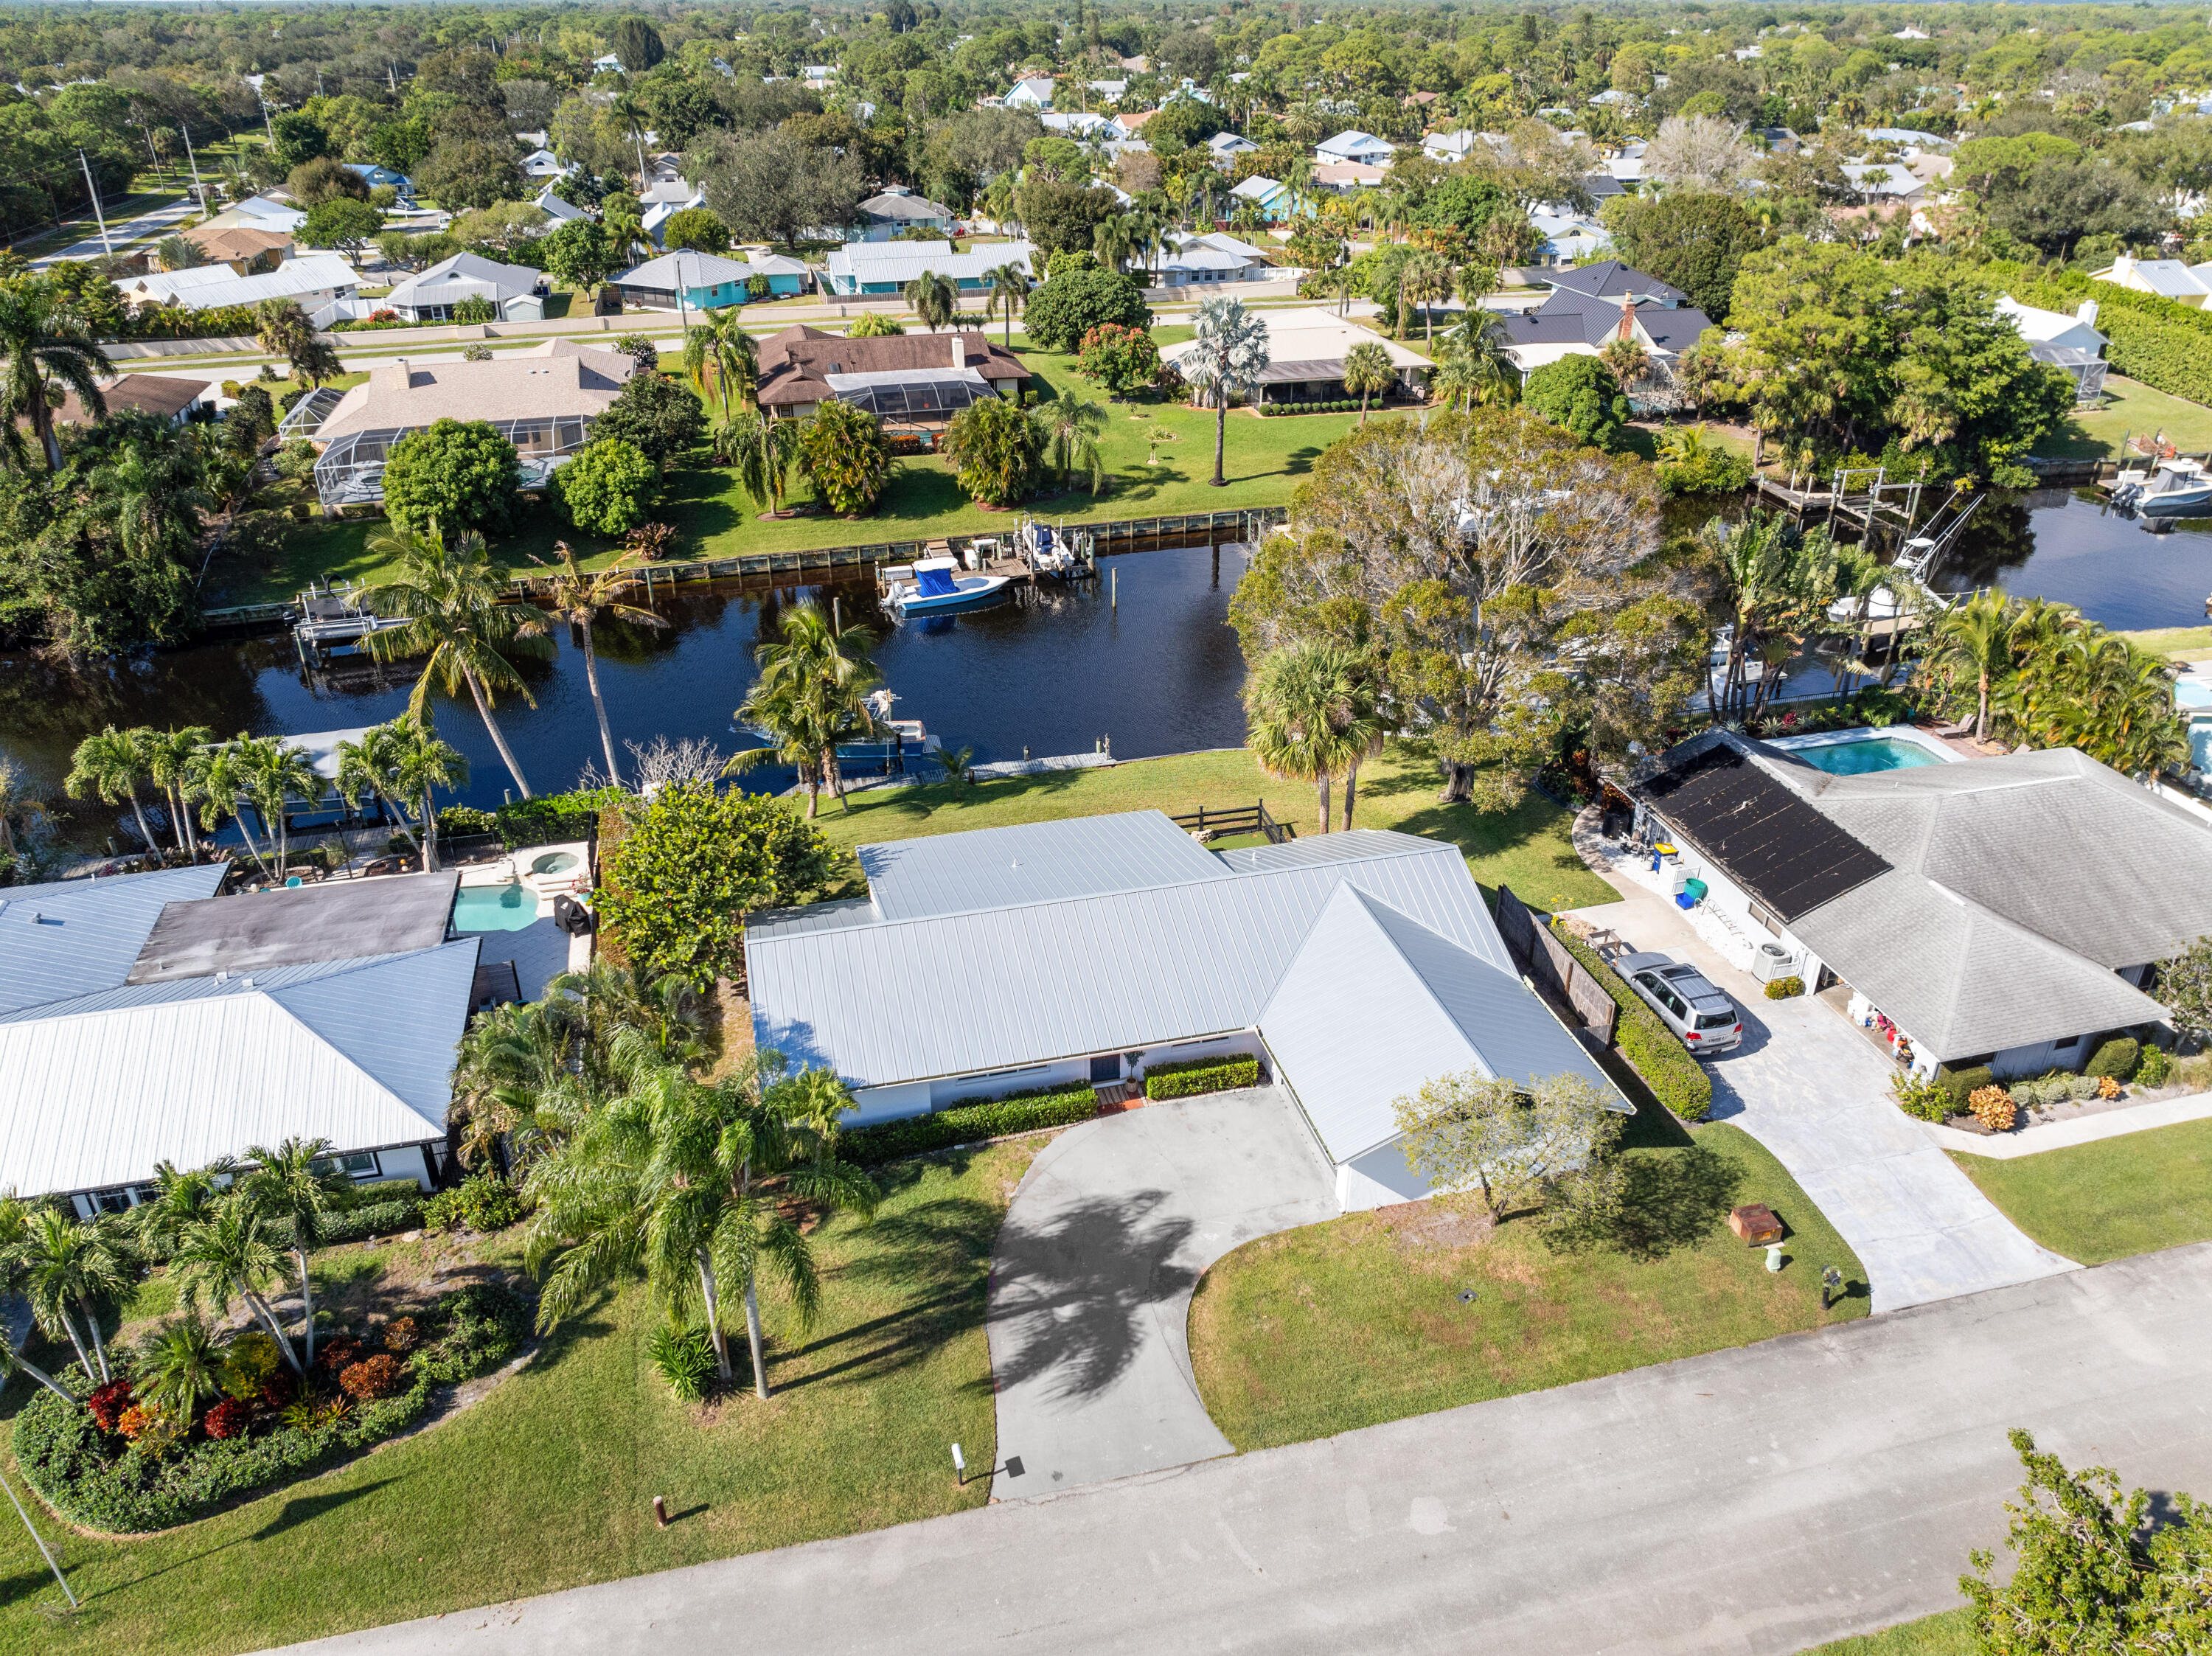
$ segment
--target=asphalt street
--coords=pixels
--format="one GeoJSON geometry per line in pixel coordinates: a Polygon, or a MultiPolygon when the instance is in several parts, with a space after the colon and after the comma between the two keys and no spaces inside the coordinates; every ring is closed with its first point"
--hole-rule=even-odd
{"type": "Polygon", "coordinates": [[[514,1656],[718,1647],[959,1655],[998,1647],[1079,1652],[1450,1653],[1720,1653],[1777,1656],[1950,1606],[1971,1547],[1999,1545],[2020,1471],[2004,1432],[2021,1424],[2069,1462],[2112,1465],[2130,1484],[2212,1494],[2212,1243],[2063,1274],[1760,1344],[1293,1446],[882,1531],[366,1632],[298,1647],[352,1656],[514,1656]]]}

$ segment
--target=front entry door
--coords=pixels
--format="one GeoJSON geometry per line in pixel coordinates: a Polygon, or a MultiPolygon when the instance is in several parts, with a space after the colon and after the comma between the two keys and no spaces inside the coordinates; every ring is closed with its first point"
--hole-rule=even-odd
{"type": "Polygon", "coordinates": [[[1121,1072],[1121,1059],[1118,1053],[1102,1057],[1094,1057],[1090,1061],[1090,1082],[1094,1085],[1110,1083],[1119,1081],[1121,1072]]]}

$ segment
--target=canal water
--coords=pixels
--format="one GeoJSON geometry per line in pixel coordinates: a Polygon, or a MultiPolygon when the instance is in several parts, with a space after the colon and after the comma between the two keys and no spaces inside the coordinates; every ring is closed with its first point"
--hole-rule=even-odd
{"type": "Polygon", "coordinates": [[[1939,591],[1964,591],[1994,585],[2019,597],[2039,597],[2074,606],[2089,618],[2117,631],[2204,624],[2212,585],[2212,518],[2168,519],[2154,529],[2150,519],[2124,516],[2087,493],[2051,488],[1984,502],[1962,534],[1959,549],[1930,578],[1939,591]]]}
{"type": "MultiPolygon", "coordinates": [[[[755,677],[754,645],[774,632],[784,605],[810,596],[879,628],[876,658],[900,719],[918,719],[949,748],[973,747],[977,762],[1088,752],[1109,739],[1116,756],[1134,757],[1241,744],[1245,727],[1239,693],[1245,670],[1226,608],[1245,563],[1239,550],[1200,547],[1111,556],[1097,582],[1017,590],[1015,601],[983,612],[890,624],[869,580],[742,591],[726,583],[659,593],[653,606],[672,624],[665,630],[604,621],[593,631],[599,675],[618,751],[625,739],[707,737],[727,752],[755,743],[737,735],[730,717],[755,677]]],[[[288,635],[203,645],[67,673],[25,657],[0,658],[0,752],[23,762],[57,802],[76,743],[106,725],[204,725],[219,736],[311,732],[375,725],[403,712],[415,676],[410,663],[307,675],[288,635]]],[[[565,790],[600,752],[580,648],[562,628],[553,659],[519,663],[536,707],[506,695],[496,714],[534,792],[565,790]]],[[[471,780],[460,802],[488,808],[498,805],[512,783],[467,695],[433,698],[439,732],[468,757],[471,780]]],[[[114,813],[89,804],[75,810],[80,824],[96,820],[94,845],[114,813]]],[[[750,786],[787,783],[764,771],[750,786]]]]}

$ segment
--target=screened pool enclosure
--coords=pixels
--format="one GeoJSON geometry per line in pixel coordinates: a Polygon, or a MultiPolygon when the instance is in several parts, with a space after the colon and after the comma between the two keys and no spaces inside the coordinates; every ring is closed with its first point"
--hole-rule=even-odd
{"type": "Polygon", "coordinates": [[[933,371],[911,369],[852,373],[830,373],[823,377],[833,395],[839,400],[876,415],[887,424],[943,422],[973,403],[997,395],[988,380],[975,370],[947,368],[933,371]]]}
{"type": "MultiPolygon", "coordinates": [[[[326,510],[345,506],[381,504],[383,498],[383,473],[391,450],[420,427],[353,431],[334,439],[316,462],[315,476],[319,500],[326,510]]],[[[551,472],[571,458],[588,441],[589,419],[576,416],[551,416],[488,422],[515,446],[520,464],[520,488],[543,488],[551,472]]]]}

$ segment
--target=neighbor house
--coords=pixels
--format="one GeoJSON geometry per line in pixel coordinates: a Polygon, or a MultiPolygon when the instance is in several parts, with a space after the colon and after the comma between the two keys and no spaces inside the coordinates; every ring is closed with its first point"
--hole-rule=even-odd
{"type": "Polygon", "coordinates": [[[1226,234],[1211,233],[1184,237],[1155,262],[1157,285],[1169,287],[1267,280],[1273,270],[1267,252],[1226,234]]]}
{"type": "Polygon", "coordinates": [[[221,229],[244,227],[280,231],[288,234],[296,233],[304,224],[307,214],[288,197],[281,199],[269,195],[257,195],[240,202],[208,219],[198,229],[221,229]]]}
{"type": "Polygon", "coordinates": [[[2022,305],[2008,295],[2001,295],[1993,307],[1998,316],[2010,321],[2028,343],[2032,359],[2066,372],[2075,383],[2077,403],[2090,403],[2102,395],[2109,367],[2104,356],[2108,340],[2094,325],[2100,311],[2098,300],[2083,300],[2072,315],[2022,305]]]}
{"type": "Polygon", "coordinates": [[[890,185],[880,193],[859,203],[855,221],[843,232],[848,242],[885,242],[908,229],[924,229],[949,238],[957,220],[951,209],[902,185],[890,185]]]}
{"type": "Polygon", "coordinates": [[[445,1172],[452,1070],[474,998],[478,939],[447,940],[458,875],[451,872],[320,884],[247,896],[218,897],[225,865],[204,864],[143,874],[11,887],[0,904],[0,1186],[21,1195],[65,1197],[80,1218],[125,1210],[149,1198],[158,1164],[191,1168],[294,1137],[330,1141],[334,1168],[358,1180],[410,1179],[427,1189],[445,1172]]]}
{"type": "Polygon", "coordinates": [[[548,229],[556,228],[565,223],[589,220],[590,214],[564,200],[556,194],[553,185],[548,184],[537,195],[534,203],[552,221],[548,229]]]}
{"type": "Polygon", "coordinates": [[[204,226],[181,234],[213,264],[225,264],[235,276],[270,270],[292,255],[295,240],[289,232],[240,227],[216,229],[204,226]]]}
{"type": "Polygon", "coordinates": [[[1018,81],[1002,100],[1004,106],[1015,109],[1042,110],[1051,108],[1054,100],[1054,83],[1050,76],[1026,78],[1018,81]]]}
{"type": "Polygon", "coordinates": [[[498,319],[514,321],[543,319],[547,284],[543,272],[532,268],[504,264],[469,252],[461,252],[395,285],[380,306],[397,312],[403,318],[417,321],[451,319],[458,306],[471,300],[489,301],[498,319]]]}
{"type": "Polygon", "coordinates": [[[1677,846],[1685,873],[1706,883],[1705,902],[1747,940],[1772,943],[1787,956],[1778,967],[1817,993],[1833,986],[1856,1022],[1892,1032],[1894,1053],[1917,1074],[1988,1065],[2002,1077],[2079,1069],[2104,1034],[2165,1020],[2165,1009],[2146,993],[2154,965],[2212,931],[2212,832],[2199,817],[2070,748],[1853,773],[1832,774],[1794,752],[1721,731],[1683,743],[1627,783],[1639,833],[1677,846]]]}
{"type": "Polygon", "coordinates": [[[2212,292],[2212,262],[2192,267],[2177,259],[2142,259],[2123,253],[2107,269],[2093,274],[2092,280],[2109,282],[2134,291],[2150,294],[2195,306],[2203,306],[2212,292]]]}
{"type": "Polygon", "coordinates": [[[860,847],[867,896],[749,917],[744,950],[757,1048],[836,1073],[854,1092],[854,1124],[913,1116],[1015,1091],[1140,1080],[1150,1065],[1238,1053],[1260,1057],[1304,1116],[1346,1210],[1366,1209],[1428,1195],[1429,1183],[1407,1163],[1392,1102],[1437,1075],[1468,1071],[1525,1082],[1567,1071],[1582,1076],[1626,1110],[1592,1056],[1522,980],[1457,846],[1396,833],[1358,830],[1277,845],[1211,852],[1157,810],[971,831],[860,847]]]}
{"type": "Polygon", "coordinates": [[[1255,152],[1261,147],[1255,142],[1239,133],[1224,131],[1214,135],[1206,142],[1210,155],[1216,164],[1224,168],[1230,166],[1237,155],[1255,152]]]}
{"type": "Polygon", "coordinates": [[[1377,167],[1386,167],[1395,153],[1394,146],[1385,140],[1357,129],[1340,132],[1316,146],[1316,155],[1320,162],[1355,161],[1377,167]]]}
{"type": "Polygon", "coordinates": [[[1124,130],[1109,117],[1095,112],[1078,112],[1070,113],[1047,112],[1040,118],[1048,132],[1079,142],[1109,142],[1120,140],[1125,136],[1124,130]]]}
{"type": "Polygon", "coordinates": [[[1312,185],[1316,189],[1329,191],[1340,195],[1351,195],[1381,187],[1387,176],[1387,169],[1379,164],[1352,161],[1323,162],[1314,167],[1311,173],[1312,185]]]}
{"type": "MultiPolygon", "coordinates": [[[[1420,395],[1432,362],[1407,347],[1320,307],[1267,311],[1270,361],[1258,373],[1257,403],[1286,403],[1340,400],[1356,397],[1342,385],[1346,357],[1357,344],[1379,344],[1398,373],[1397,390],[1406,395],[1420,395]]],[[[1164,361],[1176,363],[1197,348],[1194,341],[1183,341],[1162,349],[1164,361]]]]}
{"type": "Polygon", "coordinates": [[[1422,140],[1422,153],[1427,158],[1441,165],[1449,166],[1467,160],[1483,140],[1477,133],[1462,130],[1426,134],[1422,140]]]}
{"type": "Polygon", "coordinates": [[[805,291],[810,271],[801,260],[765,254],[751,260],[738,260],[685,249],[650,259],[611,279],[627,309],[712,310],[773,296],[792,296],[805,291]]]}
{"type": "Polygon", "coordinates": [[[416,193],[416,186],[409,176],[395,169],[374,163],[345,162],[347,168],[356,173],[370,190],[385,186],[392,189],[400,201],[410,200],[416,193]]]}
{"type": "Polygon", "coordinates": [[[1501,315],[1499,321],[1506,354],[1525,378],[1538,368],[1572,355],[1595,355],[1615,338],[1628,338],[1643,346],[1656,369],[1665,373],[1712,324],[1682,291],[1613,258],[1575,269],[1547,270],[1542,275],[1553,286],[1541,304],[1526,313],[1501,315]]]}
{"type": "Polygon", "coordinates": [[[994,395],[1019,402],[1029,373],[1020,361],[979,331],[926,332],[883,337],[852,338],[799,325],[760,341],[757,401],[763,411],[775,418],[805,419],[824,401],[839,400],[878,415],[886,427],[934,431],[970,403],[994,395]]]}
{"type": "MultiPolygon", "coordinates": [[[[151,415],[173,424],[182,423],[196,409],[213,409],[217,389],[206,380],[127,373],[106,383],[100,388],[108,414],[127,409],[151,415]]],[[[58,423],[88,424],[88,414],[76,391],[66,391],[54,417],[58,423]]]]}
{"type": "Polygon", "coordinates": [[[927,271],[946,278],[961,293],[980,293],[988,287],[988,273],[1012,263],[1035,275],[1042,263],[1027,242],[984,244],[963,253],[954,252],[949,241],[855,242],[830,252],[820,278],[823,291],[836,296],[891,296],[902,293],[907,283],[927,271]]]}
{"type": "Polygon", "coordinates": [[[568,176],[578,169],[563,165],[556,155],[549,149],[541,147],[522,159],[519,164],[524,177],[533,180],[548,181],[568,176]]]}
{"type": "Polygon", "coordinates": [[[611,404],[638,366],[632,355],[562,338],[481,361],[401,360],[371,368],[367,382],[347,390],[313,434],[323,448],[313,474],[323,506],[374,505],[383,500],[383,471],[389,451],[406,436],[443,419],[488,422],[517,447],[525,488],[542,488],[550,473],[586,443],[591,423],[611,404]]]}
{"type": "Polygon", "coordinates": [[[136,308],[171,303],[195,312],[253,305],[270,299],[292,299],[312,314],[337,300],[356,297],[361,280],[350,264],[338,254],[318,252],[285,260],[266,271],[240,276],[226,264],[122,278],[115,284],[125,302],[136,308]]]}
{"type": "Polygon", "coordinates": [[[1293,194],[1287,185],[1261,175],[1255,174],[1239,181],[1230,193],[1239,201],[1250,203],[1266,220],[1273,221],[1288,215],[1293,209],[1293,194]]]}

